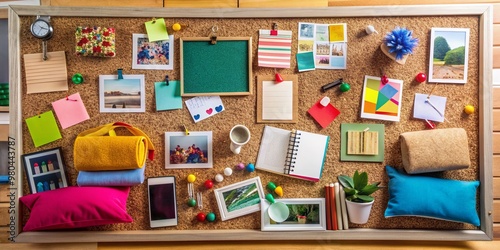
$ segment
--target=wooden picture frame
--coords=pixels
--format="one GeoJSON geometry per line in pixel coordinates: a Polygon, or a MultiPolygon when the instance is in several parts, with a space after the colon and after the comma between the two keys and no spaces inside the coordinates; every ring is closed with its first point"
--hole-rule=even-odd
{"type": "Polygon", "coordinates": [[[217,43],[212,45],[209,37],[190,37],[188,38],[180,38],[180,75],[181,96],[219,95],[220,96],[240,96],[252,94],[252,37],[217,37],[217,43]]]}
{"type": "Polygon", "coordinates": [[[9,58],[11,87],[10,92],[10,119],[11,123],[9,136],[17,142],[13,146],[14,155],[15,181],[10,187],[15,188],[16,207],[10,215],[17,218],[11,222],[12,233],[16,242],[59,243],[80,242],[136,242],[153,241],[157,242],[176,241],[195,241],[294,240],[330,241],[341,240],[367,240],[466,241],[489,240],[493,238],[493,221],[492,170],[492,78],[491,71],[492,67],[493,47],[492,31],[493,7],[488,4],[456,4],[452,5],[429,5],[397,6],[397,12],[394,6],[371,6],[323,8],[284,8],[279,10],[266,8],[252,9],[218,9],[215,13],[212,9],[140,8],[130,9],[118,7],[108,8],[97,7],[73,8],[38,6],[9,6],[9,58]],[[404,17],[415,17],[473,16],[478,18],[478,42],[479,58],[477,62],[478,68],[478,132],[478,178],[481,183],[478,198],[481,226],[476,229],[446,230],[410,229],[386,229],[358,228],[333,232],[329,231],[293,232],[263,232],[253,229],[215,230],[148,230],[126,231],[105,231],[97,233],[93,231],[37,232],[22,232],[21,220],[16,217],[22,214],[18,200],[23,194],[23,170],[20,166],[24,136],[22,106],[23,88],[22,57],[20,37],[22,17],[33,17],[37,15],[49,15],[53,17],[103,17],[150,18],[154,16],[167,16],[173,18],[206,18],[212,20],[218,19],[265,18],[301,18],[308,19],[326,17],[389,17],[393,16],[404,17]]]}

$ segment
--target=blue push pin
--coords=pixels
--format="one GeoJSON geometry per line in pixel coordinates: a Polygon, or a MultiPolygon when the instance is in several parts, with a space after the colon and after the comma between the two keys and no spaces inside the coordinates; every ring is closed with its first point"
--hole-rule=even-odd
{"type": "Polygon", "coordinates": [[[253,163],[249,163],[246,167],[246,170],[249,172],[254,172],[255,171],[255,167],[253,163]]]}

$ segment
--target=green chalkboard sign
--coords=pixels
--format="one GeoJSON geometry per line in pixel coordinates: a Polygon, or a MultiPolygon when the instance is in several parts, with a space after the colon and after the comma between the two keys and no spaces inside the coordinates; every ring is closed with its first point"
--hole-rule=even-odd
{"type": "Polygon", "coordinates": [[[252,64],[251,51],[251,37],[218,38],[214,45],[208,37],[180,38],[180,50],[181,96],[188,96],[213,95],[229,96],[244,95],[251,95],[251,90],[252,73],[251,68],[252,64]]]}

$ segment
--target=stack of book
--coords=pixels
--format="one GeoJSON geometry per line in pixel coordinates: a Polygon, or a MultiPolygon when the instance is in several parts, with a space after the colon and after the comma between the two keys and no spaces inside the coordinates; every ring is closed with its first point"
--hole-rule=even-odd
{"type": "Polygon", "coordinates": [[[327,230],[344,230],[349,229],[348,215],[347,214],[345,199],[345,193],[342,186],[337,182],[335,183],[331,183],[325,186],[325,194],[326,210],[327,230]]]}

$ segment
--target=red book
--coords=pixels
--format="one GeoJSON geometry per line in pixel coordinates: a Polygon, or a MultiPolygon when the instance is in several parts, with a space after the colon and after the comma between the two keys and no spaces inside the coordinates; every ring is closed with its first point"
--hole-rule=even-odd
{"type": "Polygon", "coordinates": [[[332,230],[338,230],[338,226],[336,206],[336,201],[334,185],[332,182],[329,186],[330,201],[331,219],[332,226],[332,230]]]}
{"type": "Polygon", "coordinates": [[[326,212],[327,230],[332,230],[332,226],[331,219],[332,215],[331,212],[330,195],[330,190],[329,185],[326,185],[325,188],[325,200],[326,212]]]}

